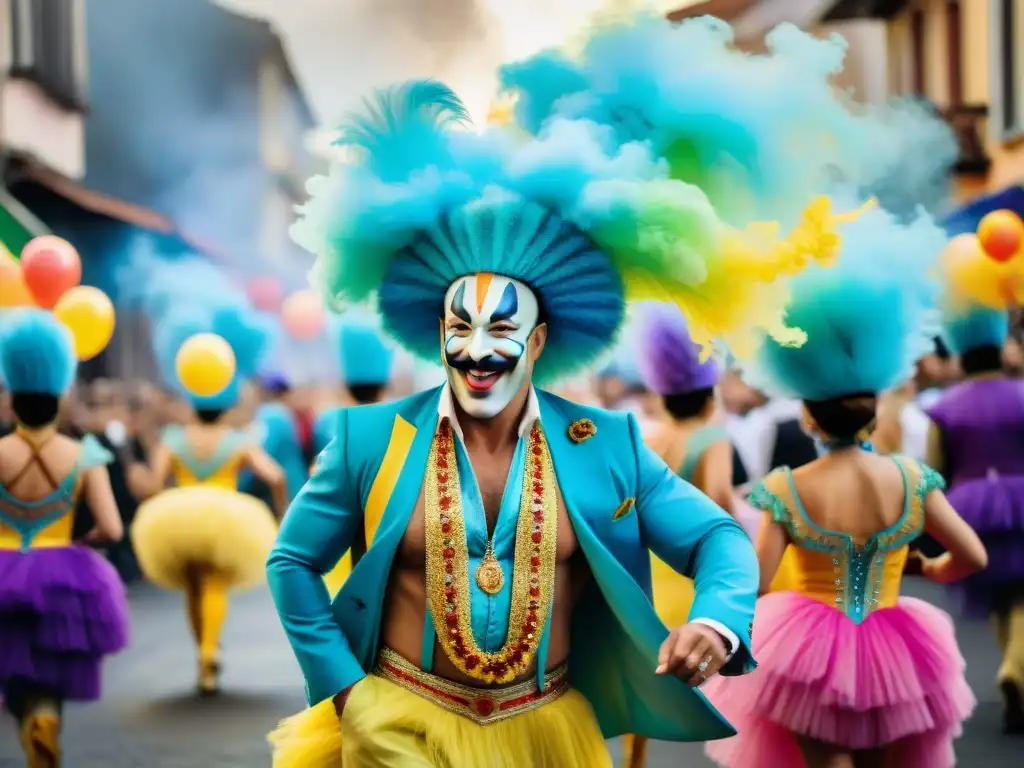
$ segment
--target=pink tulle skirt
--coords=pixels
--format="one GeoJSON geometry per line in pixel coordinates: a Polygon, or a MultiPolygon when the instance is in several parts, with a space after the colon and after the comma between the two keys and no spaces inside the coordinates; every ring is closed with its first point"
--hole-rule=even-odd
{"type": "Polygon", "coordinates": [[[704,687],[706,695],[739,732],[736,737],[707,744],[707,756],[725,768],[773,768],[804,765],[795,736],[804,736],[851,751],[886,748],[900,768],[950,768],[956,764],[952,744],[976,703],[964,676],[965,664],[956,642],[952,622],[946,613],[920,600],[904,597],[895,607],[877,610],[859,625],[834,608],[794,592],[778,592],[759,599],[754,621],[753,652],[760,665],[753,673],[739,677],[716,677],[704,687]]]}

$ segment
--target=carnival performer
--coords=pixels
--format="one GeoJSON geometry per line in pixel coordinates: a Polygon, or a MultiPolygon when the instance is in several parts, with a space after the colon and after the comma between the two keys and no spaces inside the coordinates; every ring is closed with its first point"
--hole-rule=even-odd
{"type": "Polygon", "coordinates": [[[845,764],[910,768],[946,768],[954,765],[953,741],[974,706],[950,617],[923,601],[898,596],[909,543],[924,530],[945,545],[949,555],[923,563],[923,575],[938,582],[953,582],[986,567],[985,548],[944,497],[942,479],[931,469],[903,456],[880,456],[863,447],[876,412],[878,394],[912,375],[914,363],[932,346],[940,290],[933,276],[946,236],[927,214],[905,225],[878,208],[845,230],[840,264],[831,270],[811,270],[794,280],[789,318],[807,331],[808,341],[799,349],[785,348],[768,339],[745,370],[753,383],[769,393],[803,399],[805,427],[818,441],[823,456],[798,470],[780,469],[769,474],[750,497],[766,519],[756,543],[763,585],[769,585],[787,549],[793,551],[795,588],[763,596],[758,602],[753,643],[760,667],[743,680],[712,680],[705,690],[709,698],[734,724],[740,735],[707,746],[709,757],[729,768],[774,768],[781,765],[815,768],[845,764]]]}
{"type": "Polygon", "coordinates": [[[166,589],[179,590],[185,593],[188,619],[198,653],[198,690],[202,696],[219,692],[221,631],[227,618],[229,591],[253,586],[263,581],[263,565],[277,532],[274,515],[259,499],[237,491],[239,473],[246,468],[271,488],[278,512],[285,508],[285,477],[280,467],[261,449],[249,430],[238,431],[224,422],[239,400],[245,378],[254,374],[266,342],[262,330],[239,308],[216,309],[209,321],[191,314],[186,320],[172,315],[163,319],[153,337],[162,374],[180,390],[184,388],[175,373],[175,358],[183,342],[197,332],[216,332],[232,346],[238,372],[222,392],[211,396],[189,395],[197,421],[183,427],[169,426],[150,459],[149,498],[138,509],[130,532],[141,569],[149,580],[166,589]],[[175,487],[163,490],[172,479],[175,487]]]}
{"type": "Polygon", "coordinates": [[[391,376],[394,354],[378,331],[365,322],[344,318],[340,324],[337,337],[340,366],[344,391],[342,399],[345,404],[320,412],[314,424],[314,446],[316,454],[321,452],[334,437],[334,427],[342,410],[351,405],[364,405],[382,401],[391,376]]]}
{"type": "Polygon", "coordinates": [[[1008,312],[966,303],[951,308],[943,336],[954,354],[958,354],[967,380],[945,391],[928,412],[932,422],[928,453],[929,460],[950,481],[949,499],[981,538],[989,554],[989,568],[954,585],[963,610],[969,615],[990,617],[1003,658],[996,680],[1005,702],[1005,729],[1012,733],[1024,733],[1024,406],[1024,382],[1003,375],[1002,349],[1008,335],[1008,312]]]}
{"type": "MultiPolygon", "coordinates": [[[[640,307],[638,336],[635,341],[638,352],[638,365],[645,388],[661,397],[666,415],[645,434],[645,443],[680,477],[693,485],[726,511],[733,512],[732,473],[732,446],[723,424],[716,420],[715,389],[719,373],[715,359],[702,359],[702,350],[691,340],[683,314],[675,305],[648,303],[640,307]]],[[[686,622],[694,596],[694,582],[655,556],[651,557],[651,567],[654,605],[660,619],[668,627],[682,626],[686,622]]],[[[643,766],[646,762],[647,740],[641,736],[626,739],[627,766],[643,766]]]]}
{"type": "MultiPolygon", "coordinates": [[[[258,407],[255,415],[253,436],[257,438],[265,453],[269,456],[282,468],[285,478],[285,489],[284,498],[287,504],[291,501],[308,478],[308,467],[301,444],[298,424],[294,413],[288,405],[279,401],[265,402],[258,407]]],[[[257,496],[270,505],[274,504],[272,490],[247,470],[239,480],[239,489],[257,496]]]]}
{"type": "Polygon", "coordinates": [[[114,568],[88,546],[120,541],[123,531],[106,467],[113,457],[91,435],[78,442],[58,434],[56,425],[62,401],[75,379],[76,363],[71,335],[49,312],[31,309],[4,316],[0,339],[0,377],[11,394],[16,430],[0,440],[0,694],[5,709],[19,721],[21,743],[29,768],[57,768],[61,763],[60,733],[64,701],[93,701],[100,698],[102,658],[126,647],[129,624],[125,590],[114,568]],[[87,500],[96,523],[81,542],[72,542],[73,519],[78,500],[87,500]]]}
{"type": "Polygon", "coordinates": [[[779,278],[833,257],[838,238],[827,200],[815,201],[791,238],[782,240],[768,227],[735,230],[719,221],[699,188],[671,180],[647,144],[610,148],[593,122],[556,120],[544,138],[517,143],[502,131],[465,131],[466,111],[455,94],[437,82],[419,81],[383,92],[340,133],[358,160],[317,181],[294,235],[319,258],[314,272],[332,304],[357,304],[375,295],[384,330],[413,355],[445,364],[447,383],[404,400],[342,411],[334,438],[286,516],[267,569],[272,593],[306,680],[311,709],[284,723],[272,737],[278,768],[341,766],[609,766],[604,738],[630,732],[675,741],[726,737],[733,731],[692,687],[718,673],[737,675],[753,668],[747,640],[756,586],[756,564],[748,537],[731,517],[674,473],[642,444],[635,417],[577,406],[533,386],[583,369],[611,348],[624,319],[626,295],[650,299],[652,291],[683,306],[699,334],[751,342],[762,331],[799,344],[804,336],[782,321],[788,291],[779,278]],[[688,624],[666,630],[650,606],[649,550],[696,581],[697,591],[688,624]],[[321,576],[359,540],[366,550],[332,604],[321,576]]]}

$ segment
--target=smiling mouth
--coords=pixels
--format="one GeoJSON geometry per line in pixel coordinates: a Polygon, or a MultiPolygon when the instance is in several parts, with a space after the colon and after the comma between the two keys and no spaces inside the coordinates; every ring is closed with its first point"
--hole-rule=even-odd
{"type": "Polygon", "coordinates": [[[477,369],[471,369],[463,373],[468,387],[472,392],[483,393],[488,392],[497,382],[502,375],[502,371],[488,371],[477,369]]]}

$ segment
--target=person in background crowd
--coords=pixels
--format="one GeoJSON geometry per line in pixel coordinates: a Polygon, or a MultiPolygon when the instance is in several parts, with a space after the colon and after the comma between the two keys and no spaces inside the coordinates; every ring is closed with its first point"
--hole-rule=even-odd
{"type": "Polygon", "coordinates": [[[174,359],[182,343],[199,328],[216,331],[222,318],[224,327],[237,330],[237,334],[226,339],[234,352],[237,373],[228,386],[215,396],[191,396],[198,421],[183,427],[169,424],[149,461],[149,472],[136,490],[146,501],[139,507],[130,533],[141,568],[148,579],[163,588],[185,592],[189,621],[198,656],[197,688],[201,696],[218,694],[221,668],[220,637],[227,616],[230,591],[259,584],[264,578],[264,564],[277,532],[273,512],[257,499],[237,491],[239,472],[248,468],[273,490],[275,512],[282,514],[286,506],[284,472],[246,432],[232,427],[231,412],[241,401],[245,379],[255,373],[267,341],[257,324],[251,323],[244,310],[233,307],[215,312],[211,328],[183,320],[180,330],[172,317],[155,330],[156,354],[166,381],[176,381],[174,359]],[[176,487],[164,490],[173,477],[176,487]]]}
{"type": "MultiPolygon", "coordinates": [[[[715,386],[718,380],[718,367],[714,360],[700,362],[701,350],[691,340],[684,317],[676,306],[665,304],[642,305],[639,315],[639,368],[645,387],[662,399],[664,416],[644,434],[645,443],[680,477],[696,487],[727,512],[733,513],[732,448],[727,431],[716,415],[715,386]]],[[[682,626],[687,620],[695,593],[692,581],[652,554],[651,559],[653,598],[659,618],[668,627],[682,626]]],[[[629,735],[626,742],[627,766],[637,768],[646,764],[647,738],[629,735]]]]}
{"type": "Polygon", "coordinates": [[[4,708],[17,719],[28,768],[57,768],[62,762],[60,735],[63,704],[68,701],[94,701],[101,696],[101,660],[125,647],[128,640],[128,610],[124,588],[114,569],[88,546],[117,541],[124,535],[106,467],[113,457],[91,434],[78,441],[57,433],[59,405],[72,385],[77,364],[70,335],[49,311],[27,310],[6,322],[0,345],[0,370],[13,395],[12,407],[16,424],[15,432],[0,439],[0,604],[0,694],[4,708]],[[88,500],[95,521],[74,544],[73,520],[78,499],[88,500]]]}
{"type": "Polygon", "coordinates": [[[984,543],[989,553],[989,569],[974,575],[953,587],[966,614],[990,617],[1003,658],[996,680],[1004,699],[1006,732],[1024,735],[1024,382],[1004,374],[1002,352],[1008,333],[1008,313],[977,306],[965,306],[949,313],[945,336],[952,350],[958,355],[967,380],[945,391],[928,412],[933,425],[928,442],[928,461],[945,475],[950,485],[949,498],[984,543]]]}

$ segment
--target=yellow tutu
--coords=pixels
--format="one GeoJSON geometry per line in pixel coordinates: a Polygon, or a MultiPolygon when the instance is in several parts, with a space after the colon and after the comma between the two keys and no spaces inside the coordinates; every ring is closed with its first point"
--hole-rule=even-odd
{"type": "Polygon", "coordinates": [[[273,768],[338,768],[357,765],[363,768],[428,768],[432,766],[507,768],[611,768],[610,757],[588,701],[573,689],[551,703],[505,720],[483,726],[442,708],[382,678],[371,675],[359,682],[350,694],[340,724],[331,699],[282,722],[269,739],[274,749],[273,768]]]}
{"type": "Polygon", "coordinates": [[[259,584],[265,577],[265,563],[276,537],[277,525],[269,508],[256,498],[228,489],[207,485],[196,485],[165,490],[140,506],[131,527],[131,539],[142,571],[149,580],[166,589],[184,590],[188,588],[190,571],[196,566],[204,566],[215,571],[230,588],[244,588],[259,584]]]}

